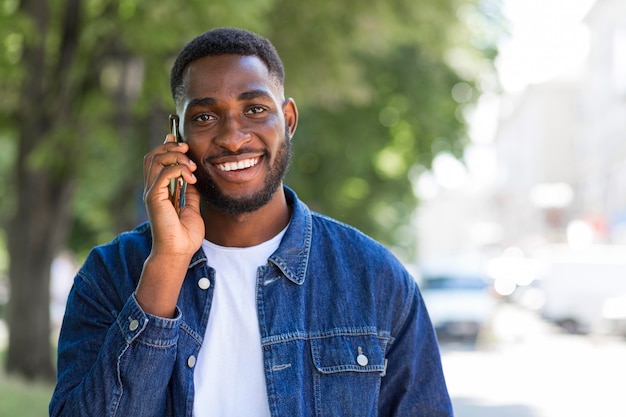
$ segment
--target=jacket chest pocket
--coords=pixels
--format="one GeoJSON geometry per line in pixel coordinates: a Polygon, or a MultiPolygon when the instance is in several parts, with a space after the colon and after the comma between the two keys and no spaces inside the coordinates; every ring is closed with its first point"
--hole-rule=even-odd
{"type": "Polygon", "coordinates": [[[311,342],[312,360],[316,371],[314,375],[314,385],[316,408],[319,416],[377,416],[378,395],[381,379],[385,375],[386,364],[384,356],[386,341],[372,334],[342,334],[312,339],[311,342]]]}

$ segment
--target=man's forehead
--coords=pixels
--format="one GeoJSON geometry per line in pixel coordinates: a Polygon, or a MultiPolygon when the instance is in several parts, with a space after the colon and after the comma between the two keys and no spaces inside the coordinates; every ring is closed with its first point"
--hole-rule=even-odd
{"type": "Polygon", "coordinates": [[[269,78],[270,76],[268,68],[265,64],[259,57],[252,55],[230,55],[224,55],[206,56],[193,61],[188,64],[183,74],[183,79],[188,81],[192,80],[196,77],[224,77],[235,72],[253,74],[261,78],[269,78]]]}
{"type": "Polygon", "coordinates": [[[216,56],[207,56],[191,62],[184,71],[183,84],[186,94],[196,94],[189,90],[204,89],[215,89],[224,87],[242,92],[246,90],[258,90],[265,86],[281,99],[283,95],[282,84],[277,77],[270,74],[266,65],[259,57],[252,55],[218,55],[216,56]]]}

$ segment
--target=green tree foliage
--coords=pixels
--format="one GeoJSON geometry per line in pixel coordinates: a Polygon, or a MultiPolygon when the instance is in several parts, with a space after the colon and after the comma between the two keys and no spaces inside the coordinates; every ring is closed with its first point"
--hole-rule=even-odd
{"type": "Polygon", "coordinates": [[[465,139],[463,122],[456,115],[457,103],[437,91],[449,91],[450,87],[461,82],[458,76],[446,66],[423,55],[417,46],[402,45],[391,50],[383,57],[363,57],[364,79],[376,89],[376,100],[334,109],[314,107],[309,117],[302,120],[295,148],[295,162],[290,177],[299,187],[301,197],[311,205],[337,218],[357,226],[398,251],[408,259],[414,249],[414,230],[409,219],[416,203],[408,173],[418,165],[429,166],[433,156],[433,145],[454,149],[459,153],[465,139]]]}
{"type": "Polygon", "coordinates": [[[471,105],[481,91],[477,83],[494,55],[494,34],[498,29],[496,0],[381,0],[372,2],[321,0],[303,3],[284,0],[234,0],[230,2],[126,0],[1,0],[0,5],[0,91],[0,224],[7,237],[13,293],[9,319],[11,338],[8,359],[14,371],[31,376],[49,373],[47,326],[33,332],[34,323],[47,323],[48,266],[56,253],[68,245],[82,256],[93,245],[102,242],[142,220],[142,156],[163,139],[167,128],[167,114],[173,110],[169,89],[169,68],[180,46],[200,32],[215,26],[240,26],[270,37],[283,57],[287,73],[286,92],[299,104],[301,120],[294,142],[294,162],[287,181],[311,207],[357,226],[410,258],[413,249],[410,217],[416,204],[409,178],[422,167],[428,167],[435,152],[446,149],[459,155],[466,140],[463,106],[471,105]],[[462,100],[452,100],[452,88],[462,89],[462,100]],[[35,309],[33,300],[42,300],[35,309]]]}

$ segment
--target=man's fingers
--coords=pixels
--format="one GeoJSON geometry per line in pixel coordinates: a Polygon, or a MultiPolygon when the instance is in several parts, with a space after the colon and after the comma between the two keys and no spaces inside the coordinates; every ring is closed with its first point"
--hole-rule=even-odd
{"type": "Polygon", "coordinates": [[[185,153],[188,149],[188,145],[184,143],[172,142],[169,139],[173,138],[173,135],[167,135],[166,142],[153,150],[144,157],[144,182],[147,183],[151,175],[157,174],[163,168],[171,165],[182,164],[188,166],[191,171],[196,170],[196,165],[185,153]]]}

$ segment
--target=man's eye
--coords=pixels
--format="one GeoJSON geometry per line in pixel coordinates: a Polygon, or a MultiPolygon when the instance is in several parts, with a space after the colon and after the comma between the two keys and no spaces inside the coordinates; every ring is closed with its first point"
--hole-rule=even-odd
{"type": "Polygon", "coordinates": [[[260,114],[266,111],[264,107],[260,106],[253,106],[248,109],[247,114],[250,114],[255,115],[260,114]]]}
{"type": "Polygon", "coordinates": [[[208,114],[202,114],[195,117],[194,120],[201,122],[206,122],[210,121],[214,119],[214,117],[208,114]]]}

